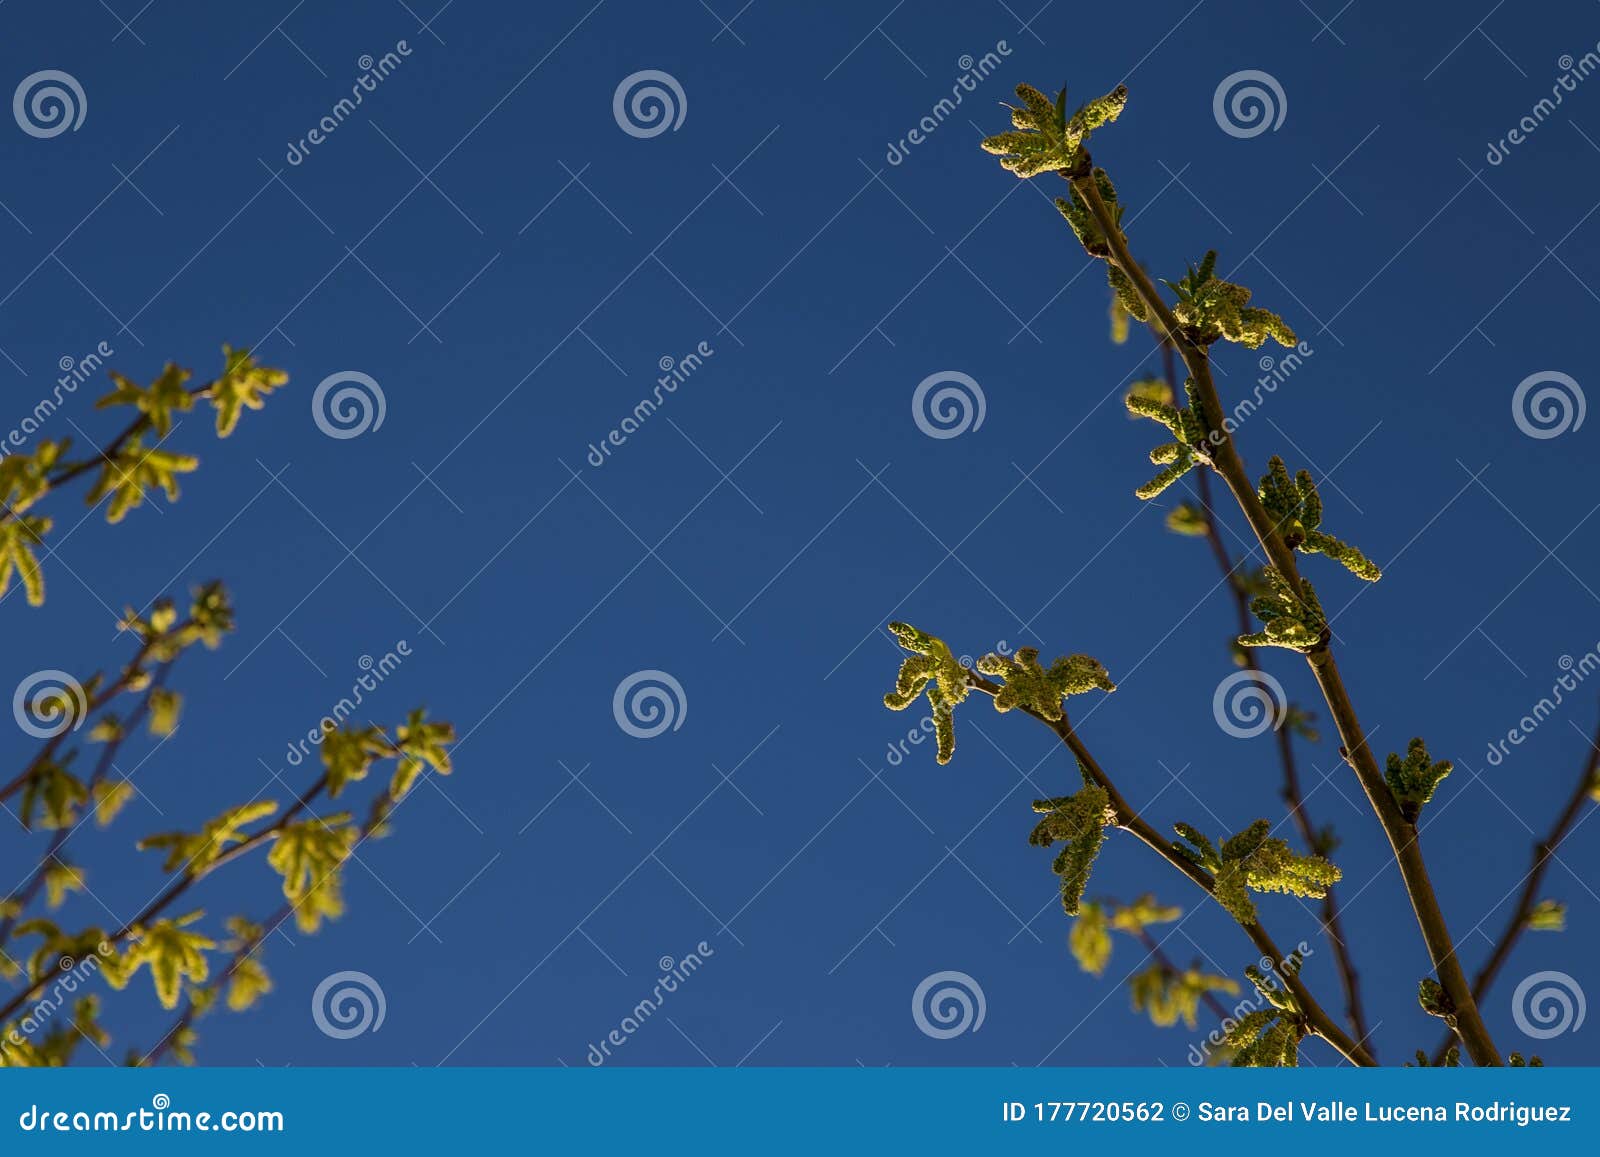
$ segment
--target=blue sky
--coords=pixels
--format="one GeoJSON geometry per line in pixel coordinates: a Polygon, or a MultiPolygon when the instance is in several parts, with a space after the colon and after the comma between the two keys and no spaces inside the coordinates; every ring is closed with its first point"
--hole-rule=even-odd
{"type": "MultiPolygon", "coordinates": [[[[421,702],[459,727],[456,775],[421,786],[346,874],[351,914],[316,936],[274,937],[265,957],[278,989],[260,1010],[203,1023],[202,1060],[216,1064],[576,1064],[653,989],[660,964],[708,944],[715,954],[616,1055],[631,1064],[1175,1064],[1199,1034],[1141,1022],[1118,983],[1145,955],[1125,940],[1100,981],[1073,965],[1046,853],[1026,845],[1033,797],[1070,789],[1076,772],[1044,728],[973,705],[959,718],[956,762],[939,768],[926,744],[895,766],[887,750],[918,718],[882,710],[899,658],[883,624],[904,617],[976,655],[1000,642],[1098,656],[1122,689],[1073,703],[1083,738],[1151,821],[1233,830],[1282,813],[1272,741],[1230,738],[1209,712],[1234,619],[1204,544],[1162,530],[1163,507],[1133,499],[1153,437],[1121,411],[1126,383],[1157,366],[1144,337],[1108,342],[1104,283],[1048,203],[1054,181],[1018,182],[976,149],[1019,80],[1086,98],[1125,81],[1132,98],[1093,150],[1117,180],[1139,257],[1170,278],[1206,250],[1296,327],[1313,352],[1238,433],[1252,469],[1276,451],[1322,477],[1328,524],[1387,568],[1371,590],[1318,558],[1305,565],[1337,622],[1342,670],[1381,752],[1419,735],[1459,765],[1428,814],[1424,849],[1470,972],[1500,929],[1535,838],[1571,790],[1596,715],[1589,686],[1496,768],[1484,755],[1597,642],[1592,422],[1553,438],[1526,437],[1512,417],[1517,383],[1553,370],[1592,390],[1600,81],[1585,81],[1496,165],[1485,157],[1600,37],[1600,11],[1572,0],[1525,12],[1495,4],[1163,3],[1141,5],[873,4],[410,3],[55,4],[17,0],[0,10],[5,83],[57,68],[78,81],[88,108],[79,128],[44,139],[4,126],[0,364],[7,429],[51,391],[60,363],[108,343],[119,371],[148,381],[168,358],[207,373],[222,342],[251,345],[293,381],[222,444],[194,417],[174,437],[204,459],[177,506],[149,505],[115,528],[60,507],[42,610],[5,597],[5,688],[41,667],[85,672],[122,654],[112,612],[212,576],[228,581],[240,612],[236,636],[180,669],[184,726],[133,773],[142,792],[112,836],[186,825],[301,774],[285,753],[378,657],[405,640],[412,653],[368,702],[380,723],[421,702]],[[388,1002],[380,1033],[327,1039],[307,1012],[317,982],[347,968],[372,975],[388,1002]],[[907,1006],[920,980],[947,969],[970,974],[987,997],[983,1027],[944,1041],[919,1032],[907,1006]],[[385,420],[356,438],[325,436],[309,403],[320,380],[351,370],[379,383],[385,420]],[[933,439],[912,418],[917,383],[946,370],[970,375],[986,399],[982,427],[933,439]],[[1240,70],[1269,72],[1287,104],[1277,129],[1241,138],[1218,126],[1212,93],[1240,70]],[[682,123],[652,136],[622,131],[612,97],[626,76],[666,72],[681,88],[682,123]],[[678,681],[680,725],[646,741],[618,727],[613,692],[647,669],[678,681]],[[711,351],[599,468],[585,460],[675,362],[711,351]],[[408,49],[349,117],[293,165],[286,157],[379,56],[408,49]],[[896,164],[886,154],[1001,41],[1002,65],[896,164]]],[[[1382,835],[1328,739],[1300,751],[1314,817],[1339,827],[1347,918],[1381,1052],[1391,1061],[1437,1039],[1413,994],[1428,962],[1382,835]]],[[[1560,969],[1592,989],[1600,903],[1586,879],[1600,837],[1585,822],[1563,847],[1544,891],[1569,905],[1569,932],[1526,937],[1484,1008],[1502,1046],[1592,1063],[1588,1034],[1531,1042],[1514,1027],[1510,991],[1525,974],[1560,969]]],[[[1164,948],[1237,976],[1255,954],[1231,922],[1129,837],[1112,835],[1090,893],[1158,896],[1193,910],[1164,948]]],[[[158,861],[101,843],[70,919],[130,915],[164,884],[158,861]]],[[[275,876],[248,860],[196,890],[211,916],[272,911],[275,876]]],[[[143,992],[114,1004],[115,1054],[152,1042],[169,1023],[143,992]]],[[[104,440],[116,427],[82,388],[37,436],[104,440]]],[[[1279,942],[1317,941],[1314,908],[1279,896],[1261,906],[1279,942]]],[[[1261,354],[1220,350],[1224,397],[1244,395],[1261,354]]],[[[1299,661],[1269,654],[1266,665],[1296,701],[1316,694],[1299,661]]],[[[20,878],[43,837],[11,834],[0,865],[20,878]]],[[[1330,954],[1318,948],[1306,977],[1337,1008],[1330,954]]]]}

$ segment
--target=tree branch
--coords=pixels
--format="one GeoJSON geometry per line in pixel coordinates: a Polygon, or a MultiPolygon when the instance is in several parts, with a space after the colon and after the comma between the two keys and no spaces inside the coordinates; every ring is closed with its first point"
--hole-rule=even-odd
{"type": "MultiPolygon", "coordinates": [[[[1478,1010],[1423,860],[1416,827],[1404,819],[1383,777],[1337,667],[1328,638],[1305,655],[1343,742],[1341,753],[1353,769],[1388,838],[1437,977],[1454,1009],[1456,1031],[1476,1065],[1497,1066],[1504,1063],[1478,1010]]],[[[1169,333],[1194,382],[1203,413],[1196,415],[1208,430],[1202,461],[1220,473],[1274,567],[1297,593],[1302,587],[1295,556],[1264,506],[1220,417],[1224,410],[1212,376],[1207,348],[1190,337],[1138,262],[1133,259],[1125,237],[1101,196],[1085,149],[1082,166],[1065,175],[1089,209],[1108,242],[1111,261],[1132,284],[1141,299],[1169,333]]]]}
{"type": "MultiPolygon", "coordinates": [[[[1473,983],[1473,995],[1481,1001],[1528,926],[1529,917],[1538,903],[1538,892],[1556,850],[1573,829],[1600,776],[1600,726],[1590,743],[1590,751],[1574,789],[1546,836],[1533,845],[1532,865],[1524,881],[1517,903],[1507,924],[1496,941],[1490,956],[1479,971],[1473,983]]],[[[1449,1036],[1435,1049],[1434,1063],[1439,1065],[1450,1044],[1449,1036]]]]}
{"type": "MultiPolygon", "coordinates": [[[[194,885],[225,864],[277,838],[278,834],[325,790],[328,783],[328,776],[325,772],[308,788],[271,824],[257,832],[242,842],[227,849],[206,865],[193,871],[186,871],[152,901],[136,916],[107,939],[107,944],[116,945],[130,938],[135,930],[163,912],[194,885]]],[[[51,976],[47,973],[28,984],[0,1009],[0,1024],[6,1021],[50,982],[51,976]]]]}
{"type": "Polygon", "coordinates": [[[15,926],[46,880],[50,863],[55,860],[65,843],[76,830],[91,819],[97,807],[93,794],[95,789],[106,777],[124,740],[139,727],[148,711],[152,695],[164,686],[174,660],[168,660],[159,667],[139,704],[126,720],[121,722],[121,733],[107,743],[86,786],[88,797],[83,817],[75,827],[57,829],[48,847],[24,889],[11,899],[17,901],[17,909],[0,922],[0,947],[8,941],[15,926]]]}
{"type": "MultiPolygon", "coordinates": [[[[1358,1040],[1369,1041],[1371,1033],[1366,1021],[1358,971],[1354,964],[1345,935],[1334,888],[1330,888],[1321,903],[1321,920],[1324,936],[1332,948],[1346,1002],[1346,1013],[1352,1030],[1358,1040]]],[[[1275,731],[1283,774],[1282,796],[1308,850],[1316,851],[1319,839],[1301,790],[1292,737],[1287,727],[1279,725],[1275,731]]],[[[1236,606],[1241,635],[1250,633],[1249,598],[1234,576],[1236,568],[1218,529],[1210,499],[1209,478],[1203,470],[1197,473],[1198,496],[1205,516],[1207,537],[1232,594],[1236,606]]],[[[1251,649],[1243,648],[1243,662],[1250,671],[1261,673],[1260,663],[1251,649]]]]}
{"type": "MultiPolygon", "coordinates": [[[[1054,731],[1089,775],[1109,796],[1117,827],[1132,834],[1207,894],[1215,899],[1215,886],[1212,877],[1197,865],[1177,853],[1172,844],[1134,810],[1078,737],[1067,719],[1050,720],[1025,707],[1027,713],[1054,731]]],[[[1297,973],[1281,967],[1288,958],[1258,922],[1241,925],[1262,957],[1274,961],[1274,971],[1294,995],[1312,1032],[1326,1041],[1354,1065],[1371,1066],[1377,1064],[1365,1047],[1349,1037],[1316,1001],[1297,973]]],[[[1002,690],[1002,685],[969,671],[968,678],[972,687],[993,697],[1002,690]]]]}

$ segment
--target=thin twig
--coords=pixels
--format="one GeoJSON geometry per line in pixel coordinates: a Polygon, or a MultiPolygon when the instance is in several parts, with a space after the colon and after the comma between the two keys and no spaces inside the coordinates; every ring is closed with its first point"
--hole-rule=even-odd
{"type": "MultiPolygon", "coordinates": [[[[294,817],[307,808],[327,787],[328,775],[324,772],[294,803],[271,824],[257,832],[242,842],[227,849],[201,868],[186,872],[146,906],[140,913],[107,938],[107,944],[116,945],[130,938],[136,930],[164,911],[197,883],[225,864],[275,839],[294,817]]],[[[0,1023],[4,1022],[51,981],[50,974],[45,974],[27,985],[0,1009],[0,1023]]]]}
{"type": "MultiPolygon", "coordinates": [[[[1598,727],[1582,770],[1572,792],[1547,835],[1533,845],[1532,865],[1525,879],[1515,908],[1496,942],[1490,956],[1479,971],[1473,983],[1474,997],[1481,1001],[1503,967],[1521,936],[1528,929],[1529,919],[1539,900],[1538,892],[1557,849],[1574,827],[1600,776],[1600,727],[1598,727]]],[[[1434,1064],[1440,1064],[1451,1042],[1449,1036],[1435,1049],[1434,1064]]]]}
{"type": "Polygon", "coordinates": [[[121,725],[120,733],[106,743],[95,768],[85,786],[87,797],[84,816],[72,829],[64,826],[56,830],[47,849],[25,887],[14,897],[15,907],[0,924],[0,946],[8,941],[15,926],[46,880],[50,864],[58,858],[61,848],[82,823],[89,821],[97,806],[94,796],[95,789],[106,777],[124,740],[139,727],[148,711],[152,696],[164,686],[174,659],[163,663],[152,677],[149,687],[137,707],[121,725]]]}
{"type": "MultiPolygon", "coordinates": [[[[1054,731],[1093,780],[1108,794],[1116,826],[1133,835],[1215,900],[1215,885],[1211,876],[1198,865],[1178,854],[1171,843],[1133,809],[1073,730],[1066,717],[1052,721],[1030,709],[1022,709],[1054,731]]],[[[1350,1037],[1317,1002],[1295,969],[1281,967],[1288,959],[1258,921],[1240,925],[1263,958],[1273,963],[1276,974],[1294,995],[1309,1028],[1353,1064],[1372,1067],[1376,1063],[1365,1047],[1350,1037]]],[[[998,695],[1003,686],[969,670],[967,679],[973,688],[991,696],[998,695]]]]}
{"type": "MultiPolygon", "coordinates": [[[[1149,954],[1163,970],[1172,975],[1180,975],[1184,972],[1168,957],[1158,941],[1146,930],[1141,928],[1137,933],[1138,938],[1149,954]]],[[[1227,1022],[1232,1014],[1222,1005],[1213,992],[1208,989],[1202,993],[1202,999],[1219,1022],[1227,1022]]]]}

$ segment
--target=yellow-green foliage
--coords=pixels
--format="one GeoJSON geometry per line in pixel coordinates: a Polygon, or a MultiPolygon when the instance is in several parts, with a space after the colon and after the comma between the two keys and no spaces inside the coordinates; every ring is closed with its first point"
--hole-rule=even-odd
{"type": "Polygon", "coordinates": [[[244,843],[253,834],[246,830],[249,826],[276,813],[279,805],[273,800],[256,800],[229,809],[204,823],[198,832],[170,831],[143,838],[137,845],[140,850],[165,850],[167,855],[162,867],[165,872],[181,871],[196,875],[210,868],[223,853],[233,846],[244,843]]]}
{"type": "Polygon", "coordinates": [[[61,1067],[68,1065],[77,1045],[86,1039],[102,1050],[109,1041],[109,1036],[99,1024],[99,997],[91,995],[80,998],[74,1003],[71,1016],[58,1023],[53,1023],[45,1035],[36,1041],[28,1038],[16,1022],[0,1025],[0,1040],[4,1040],[4,1047],[0,1047],[0,1068],[61,1067]]]}
{"type": "Polygon", "coordinates": [[[0,524],[0,595],[6,591],[14,573],[23,584],[28,603],[34,606],[42,605],[45,598],[45,588],[42,570],[35,552],[54,523],[50,518],[20,515],[0,524]]]}
{"type": "Polygon", "coordinates": [[[1422,806],[1430,802],[1439,784],[1454,769],[1450,760],[1433,762],[1422,739],[1417,737],[1410,740],[1405,758],[1391,752],[1387,757],[1385,781],[1408,822],[1416,823],[1422,806]]]}
{"type": "Polygon", "coordinates": [[[134,933],[133,942],[125,954],[126,973],[130,977],[142,967],[149,967],[158,999],[164,1009],[175,1008],[181,994],[183,979],[202,984],[209,976],[209,965],[204,952],[217,947],[215,942],[201,933],[189,930],[189,926],[201,919],[204,912],[196,911],[175,920],[164,919],[134,933]]]}
{"type": "Polygon", "coordinates": [[[1235,1051],[1231,1064],[1236,1067],[1297,1067],[1299,1042],[1307,1032],[1303,1013],[1296,998],[1282,979],[1297,975],[1304,961],[1298,950],[1280,965],[1280,974],[1264,973],[1256,964],[1247,967],[1245,972],[1264,1005],[1241,1017],[1225,1035],[1225,1043],[1235,1051]]]}
{"type": "Polygon", "coordinates": [[[1163,282],[1178,296],[1172,311],[1192,339],[1205,344],[1224,338],[1252,349],[1258,348],[1270,338],[1287,347],[1295,346],[1297,339],[1291,328],[1276,313],[1247,305],[1253,293],[1244,287],[1218,278],[1215,274],[1217,255],[1214,250],[1207,252],[1198,268],[1190,267],[1182,280],[1163,282]]]}
{"type": "Polygon", "coordinates": [[[1301,578],[1299,594],[1274,567],[1263,567],[1262,576],[1269,591],[1252,599],[1250,609],[1263,623],[1263,631],[1241,636],[1238,640],[1240,645],[1250,647],[1276,646],[1303,652],[1312,650],[1322,645],[1327,627],[1326,618],[1310,581],[1301,578]]]}
{"type": "Polygon", "coordinates": [[[225,437],[233,431],[243,408],[261,410],[266,395],[289,380],[285,372],[256,364],[247,350],[223,347],[223,369],[214,381],[190,387],[191,371],[171,363],[146,387],[114,371],[110,373],[114,389],[97,401],[96,409],[126,408],[134,411],[134,419],[106,448],[82,460],[68,459],[71,439],[43,440],[30,452],[6,455],[0,462],[0,594],[4,593],[14,573],[22,580],[30,605],[42,605],[46,591],[37,551],[54,520],[24,513],[60,485],[95,469],[98,473],[85,498],[91,508],[106,500],[106,521],[116,523],[144,502],[150,491],[159,490],[172,502],[180,496],[178,476],[196,471],[200,460],[164,445],[181,415],[191,411],[199,400],[209,400],[215,408],[217,435],[225,437]]]}
{"type": "Polygon", "coordinates": [[[1003,713],[1020,707],[1051,721],[1063,719],[1062,699],[1096,689],[1109,692],[1116,689],[1104,667],[1092,657],[1080,654],[1058,657],[1047,671],[1039,665],[1037,648],[1023,647],[1010,656],[994,653],[983,656],[975,665],[980,673],[1003,680],[1004,686],[994,699],[995,710],[1003,713]]]}
{"type": "Polygon", "coordinates": [[[1208,994],[1238,995],[1239,985],[1233,979],[1202,971],[1193,967],[1181,970],[1157,963],[1132,977],[1129,986],[1134,1011],[1146,1013],[1156,1027],[1172,1027],[1181,1019],[1188,1028],[1195,1029],[1200,1004],[1208,994]]]}
{"type": "MultiPolygon", "coordinates": [[[[1132,416],[1147,418],[1164,426],[1175,439],[1150,450],[1150,462],[1165,467],[1158,475],[1134,492],[1142,501],[1155,498],[1193,469],[1203,458],[1207,449],[1206,427],[1198,417],[1202,410],[1194,382],[1185,383],[1190,405],[1180,409],[1154,391],[1134,389],[1125,396],[1125,405],[1132,416]]],[[[1166,398],[1170,399],[1170,390],[1166,390],[1166,398]]]]}
{"type": "Polygon", "coordinates": [[[1109,901],[1082,901],[1069,934],[1069,948],[1082,969],[1095,975],[1102,974],[1112,954],[1112,930],[1136,937],[1141,936],[1149,925],[1173,922],[1182,915],[1180,907],[1159,905],[1153,895],[1146,893],[1127,905],[1109,901]]]}
{"type": "Polygon", "coordinates": [[[1545,899],[1538,902],[1529,913],[1526,924],[1530,931],[1564,931],[1566,926],[1566,904],[1552,899],[1545,899]]]}
{"type": "Polygon", "coordinates": [[[1058,842],[1063,846],[1053,862],[1052,870],[1059,876],[1063,909],[1069,915],[1077,916],[1093,864],[1104,842],[1105,828],[1113,819],[1108,792],[1085,777],[1085,786],[1074,795],[1034,801],[1033,810],[1045,816],[1036,825],[1029,837],[1030,844],[1047,848],[1058,842]]]}
{"type": "Polygon", "coordinates": [[[346,812],[290,824],[281,829],[267,857],[269,864],[283,876],[283,894],[293,904],[297,926],[306,933],[317,931],[324,918],[338,918],[344,911],[340,870],[356,841],[357,833],[346,812]]]}
{"type": "Polygon", "coordinates": [[[1070,117],[1066,115],[1066,92],[1063,88],[1053,102],[1032,85],[1019,84],[1015,91],[1022,105],[1011,109],[1014,130],[986,138],[982,142],[983,150],[1000,157],[1002,167],[1024,179],[1041,173],[1076,168],[1082,161],[1081,147],[1093,130],[1116,119],[1127,101],[1127,89],[1122,86],[1085,104],[1070,117]]]}
{"type": "Polygon", "coordinates": [[[970,690],[967,671],[943,641],[903,622],[890,622],[889,628],[904,649],[913,654],[902,662],[894,691],[883,696],[885,705],[896,711],[907,709],[925,690],[935,725],[938,764],[946,764],[952,759],[954,748],[953,716],[955,707],[963,702],[970,690]]]}
{"type": "Polygon", "coordinates": [[[1195,537],[1203,537],[1209,533],[1209,521],[1204,511],[1195,504],[1184,502],[1173,508],[1166,517],[1165,524],[1168,529],[1179,535],[1195,537]]]}
{"type": "Polygon", "coordinates": [[[1295,853],[1284,840],[1270,836],[1271,824],[1261,818],[1215,848],[1210,839],[1186,823],[1175,824],[1175,831],[1188,843],[1173,841],[1173,850],[1214,876],[1216,899],[1242,924],[1254,924],[1258,915],[1250,892],[1283,892],[1307,898],[1322,898],[1341,875],[1339,869],[1320,855],[1295,853]]]}
{"type": "Polygon", "coordinates": [[[1259,496],[1287,545],[1306,553],[1321,553],[1340,563],[1358,577],[1373,583],[1381,577],[1381,570],[1358,549],[1320,531],[1323,510],[1321,498],[1308,471],[1301,470],[1292,480],[1282,459],[1275,455],[1269,461],[1269,471],[1260,481],[1259,496]]]}

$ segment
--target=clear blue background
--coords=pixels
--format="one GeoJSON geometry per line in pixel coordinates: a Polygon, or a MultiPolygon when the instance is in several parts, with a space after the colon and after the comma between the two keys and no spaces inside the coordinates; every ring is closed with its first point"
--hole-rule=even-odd
{"type": "MultiPolygon", "coordinates": [[[[204,1022],[201,1058],[211,1064],[575,1064],[652,989],[658,962],[709,941],[716,956],[617,1057],[649,1064],[1176,1064],[1197,1035],[1136,1018],[1117,984],[1144,956],[1125,940],[1101,981],[1072,964],[1046,853],[1026,845],[1030,799],[1071,787],[1076,772],[1044,729],[973,706],[960,717],[957,761],[940,769],[927,745],[890,767],[886,748],[917,720],[880,707],[899,658],[882,624],[906,617],[976,655],[1002,641],[1099,656],[1122,690],[1076,706],[1083,736],[1151,821],[1231,830],[1281,812],[1273,744],[1227,737],[1209,711],[1234,619],[1203,543],[1172,537],[1133,497],[1153,435],[1120,412],[1126,381],[1156,366],[1145,337],[1109,344],[1104,283],[1044,198],[976,150],[1018,80],[1088,96],[1127,82],[1128,112],[1095,143],[1130,208],[1137,254],[1169,277],[1211,245],[1316,351],[1239,435],[1253,468],[1275,450],[1326,477],[1327,522],[1388,568],[1374,590],[1316,559],[1307,564],[1338,624],[1343,671],[1381,751],[1419,734],[1458,763],[1426,825],[1426,854],[1470,972],[1501,927],[1530,850],[1577,774],[1595,709],[1588,690],[1497,769],[1483,755],[1596,640],[1594,420],[1549,442],[1519,434],[1508,402],[1527,374],[1560,369],[1592,388],[1600,81],[1589,81],[1498,168],[1483,156],[1600,36],[1596,5],[1170,3],[1084,5],[772,3],[452,3],[442,12],[389,0],[342,4],[46,3],[15,0],[0,10],[4,91],[44,67],[77,76],[89,100],[83,128],[46,141],[0,125],[0,340],[7,429],[49,391],[59,361],[109,341],[120,371],[147,381],[169,357],[207,373],[222,341],[253,345],[294,381],[220,446],[197,415],[174,438],[205,458],[176,508],[148,506],[113,528],[59,506],[44,609],[4,599],[4,688],[42,666],[88,671],[127,652],[112,611],[217,575],[234,590],[241,628],[219,653],[183,663],[184,727],[134,774],[142,793],[113,836],[192,824],[285,775],[285,750],[400,638],[415,652],[370,703],[380,723],[421,701],[461,730],[456,776],[421,787],[346,875],[351,914],[314,937],[275,937],[265,957],[278,989],[257,1011],[204,1022]],[[342,968],[372,973],[388,996],[382,1032],[339,1042],[318,1032],[307,1007],[317,981],[342,968]],[[972,974],[988,996],[983,1028],[944,1042],[919,1033],[907,1007],[920,979],[947,968],[972,974]],[[983,428],[950,441],[925,438],[909,413],[915,384],[943,369],[972,374],[988,398],[983,428]],[[611,714],[613,688],[644,667],[671,671],[689,701],[682,728],[647,742],[623,734],[611,714]],[[307,402],[318,380],[353,368],[383,385],[383,428],[344,442],[318,432],[307,402]],[[1241,141],[1213,121],[1214,86],[1242,68],[1276,75],[1289,101],[1281,129],[1241,141]],[[688,96],[680,131],[635,140],[613,121],[612,90],[642,68],[672,73],[688,96]],[[585,455],[652,387],[657,363],[705,340],[715,356],[600,470],[585,455]],[[304,164],[283,158],[377,56],[405,38],[413,54],[304,164]],[[1000,70],[900,166],[884,155],[999,40],[1013,49],[1000,70]]],[[[1347,920],[1385,1060],[1436,1041],[1413,993],[1428,963],[1380,832],[1327,741],[1302,753],[1313,816],[1339,827],[1347,920]]],[[[1511,1025],[1510,987],[1538,968],[1596,985],[1595,831],[1586,823],[1563,848],[1546,892],[1570,904],[1570,932],[1526,938],[1484,1009],[1501,1045],[1593,1062],[1593,1029],[1535,1045],[1511,1025]]],[[[78,923],[126,918],[163,886],[157,857],[101,851],[67,915],[78,923]]],[[[1199,897],[1131,838],[1111,839],[1091,891],[1195,904],[1199,897]]],[[[1200,907],[1164,942],[1167,953],[1236,974],[1255,956],[1225,914],[1200,907]]],[[[212,916],[273,910],[274,875],[250,860],[196,889],[212,916]]],[[[144,992],[113,1003],[114,1055],[150,1046],[169,1022],[144,992]]],[[[117,428],[83,389],[40,435],[106,438],[117,428]]],[[[1279,941],[1316,940],[1315,906],[1273,897],[1262,908],[1279,941]]],[[[1259,354],[1223,350],[1224,396],[1243,394],[1259,354]]],[[[11,833],[0,860],[19,879],[45,837],[11,833]]],[[[1294,698],[1315,695],[1299,662],[1267,657],[1294,698]]],[[[1337,1008],[1330,954],[1318,948],[1307,978],[1337,1008]]]]}

